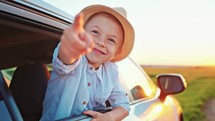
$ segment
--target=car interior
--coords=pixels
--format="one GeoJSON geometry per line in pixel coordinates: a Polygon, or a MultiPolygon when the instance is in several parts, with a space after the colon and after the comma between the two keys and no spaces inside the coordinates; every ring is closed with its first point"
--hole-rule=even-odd
{"type": "Polygon", "coordinates": [[[139,85],[137,85],[131,89],[131,93],[135,101],[136,100],[146,98],[147,96],[144,91],[142,87],[139,85]]]}
{"type": "MultiPolygon", "coordinates": [[[[50,74],[45,64],[51,63],[52,55],[54,49],[57,45],[60,39],[60,35],[62,30],[40,23],[32,21],[19,17],[13,15],[5,14],[0,11],[0,34],[0,52],[1,56],[0,63],[0,69],[1,71],[9,68],[16,67],[16,69],[13,75],[11,80],[5,81],[4,75],[0,71],[0,102],[0,108],[7,107],[9,113],[12,119],[10,119],[16,121],[21,119],[28,121],[37,121],[40,119],[42,112],[42,102],[44,98],[47,82],[50,78],[50,74]],[[2,107],[1,105],[6,105],[2,107]],[[9,82],[10,84],[5,83],[9,82]]],[[[0,117],[7,114],[3,114],[0,110],[0,117]]]]}
{"type": "Polygon", "coordinates": [[[33,121],[39,120],[42,114],[42,105],[41,105],[44,99],[47,83],[50,77],[50,75],[47,68],[45,64],[41,63],[35,63],[31,64],[25,64],[27,65],[18,66],[15,72],[14,73],[12,80],[11,79],[10,89],[12,93],[16,103],[24,120],[33,121]]]}
{"type": "Polygon", "coordinates": [[[12,93],[12,95],[14,100],[21,114],[23,119],[29,121],[35,121],[40,119],[42,112],[42,103],[44,98],[48,80],[49,80],[50,76],[45,64],[41,63],[35,63],[31,64],[28,64],[20,66],[18,66],[14,74],[10,84],[9,88],[5,87],[6,97],[7,95],[9,99],[12,93]]]}
{"type": "Polygon", "coordinates": [[[0,23],[0,31],[1,35],[0,48],[0,54],[4,57],[0,59],[0,66],[1,68],[5,68],[13,66],[21,65],[24,63],[29,63],[37,61],[41,61],[46,63],[51,61],[52,54],[53,50],[56,45],[59,41],[60,36],[60,32],[56,31],[52,33],[50,32],[49,28],[45,27],[46,26],[41,24],[30,22],[32,21],[27,21],[23,23],[24,20],[19,20],[22,18],[16,18],[12,19],[12,18],[5,15],[6,16],[1,16],[0,23]]]}

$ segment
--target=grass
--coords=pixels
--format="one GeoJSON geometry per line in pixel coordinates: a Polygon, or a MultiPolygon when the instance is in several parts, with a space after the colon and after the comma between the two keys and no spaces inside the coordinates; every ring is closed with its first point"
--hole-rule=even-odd
{"type": "Polygon", "coordinates": [[[175,96],[179,101],[180,102],[183,109],[185,121],[205,121],[205,115],[202,111],[202,107],[203,107],[205,102],[210,99],[215,97],[215,87],[214,89],[215,81],[215,67],[166,67],[145,67],[143,66],[144,69],[155,82],[156,82],[156,78],[155,78],[157,74],[168,73],[180,73],[184,76],[187,81],[188,85],[187,89],[183,92],[175,96]]]}
{"type": "Polygon", "coordinates": [[[182,107],[184,111],[184,117],[186,117],[186,121],[201,121],[205,120],[204,118],[204,114],[201,110],[204,104],[207,100],[212,98],[215,97],[215,92],[214,94],[215,88],[214,89],[215,82],[215,78],[199,78],[195,80],[194,80],[189,86],[186,90],[186,91],[181,94],[180,94],[176,96],[181,103],[182,107]]]}

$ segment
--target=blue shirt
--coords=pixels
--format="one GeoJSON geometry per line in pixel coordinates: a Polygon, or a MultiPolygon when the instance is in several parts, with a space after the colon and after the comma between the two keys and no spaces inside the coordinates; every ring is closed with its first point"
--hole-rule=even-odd
{"type": "Polygon", "coordinates": [[[74,115],[79,115],[85,110],[92,110],[104,108],[106,107],[105,101],[108,100],[113,108],[117,106],[121,106],[127,110],[130,111],[129,104],[129,100],[127,95],[120,83],[119,78],[118,69],[116,64],[112,62],[104,63],[96,70],[89,63],[85,56],[83,56],[72,65],[65,65],[57,58],[58,52],[58,46],[55,50],[52,61],[53,65],[53,70],[51,75],[51,79],[49,80],[45,98],[43,104],[43,112],[42,116],[41,121],[55,120],[67,117],[74,115]]]}

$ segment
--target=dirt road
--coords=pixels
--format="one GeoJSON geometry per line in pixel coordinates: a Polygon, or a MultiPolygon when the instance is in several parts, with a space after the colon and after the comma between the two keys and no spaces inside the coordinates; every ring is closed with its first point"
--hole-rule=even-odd
{"type": "Polygon", "coordinates": [[[203,112],[205,112],[207,121],[215,121],[215,98],[213,99],[212,99],[206,102],[203,108],[203,112]]]}

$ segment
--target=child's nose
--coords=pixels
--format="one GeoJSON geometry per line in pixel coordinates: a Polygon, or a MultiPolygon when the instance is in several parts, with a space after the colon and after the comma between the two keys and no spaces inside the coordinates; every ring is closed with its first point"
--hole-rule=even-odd
{"type": "Polygon", "coordinates": [[[102,47],[105,47],[105,43],[104,39],[101,39],[101,38],[95,43],[102,47]]]}

